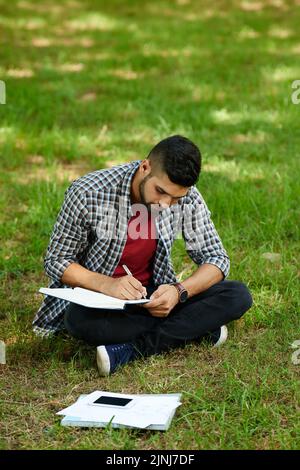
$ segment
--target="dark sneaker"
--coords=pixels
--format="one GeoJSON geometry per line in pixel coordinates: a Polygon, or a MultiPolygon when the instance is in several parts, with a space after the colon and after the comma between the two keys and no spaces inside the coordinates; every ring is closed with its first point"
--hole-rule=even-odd
{"type": "Polygon", "coordinates": [[[225,324],[218,329],[213,332],[208,333],[208,337],[209,341],[213,343],[213,347],[215,348],[220,346],[227,340],[228,334],[228,330],[225,324]]]}
{"type": "Polygon", "coordinates": [[[135,351],[133,347],[130,343],[124,343],[120,344],[110,345],[105,346],[103,345],[97,347],[97,364],[100,376],[107,376],[113,373],[120,366],[124,365],[134,359],[135,355],[135,351]]]}

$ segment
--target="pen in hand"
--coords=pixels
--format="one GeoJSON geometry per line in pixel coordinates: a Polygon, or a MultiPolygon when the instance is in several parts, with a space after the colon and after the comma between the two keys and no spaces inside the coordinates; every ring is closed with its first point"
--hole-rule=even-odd
{"type": "MultiPolygon", "coordinates": [[[[128,267],[124,264],[122,266],[128,275],[132,275],[132,274],[128,267]]],[[[144,295],[143,293],[142,295],[145,300],[146,296],[145,293],[144,295]]]]}

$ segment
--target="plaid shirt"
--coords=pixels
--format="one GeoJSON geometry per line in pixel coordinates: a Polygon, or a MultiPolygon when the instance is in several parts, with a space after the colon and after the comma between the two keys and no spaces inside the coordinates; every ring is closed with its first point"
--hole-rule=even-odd
{"type": "MultiPolygon", "coordinates": [[[[65,198],[51,236],[44,263],[46,273],[52,279],[49,288],[68,287],[60,281],[65,269],[72,263],[78,263],[91,271],[111,276],[119,262],[126,242],[128,222],[133,213],[131,207],[131,181],[142,159],[108,169],[100,170],[90,173],[74,181],[65,193],[65,198]],[[109,238],[101,236],[99,228],[107,223],[107,218],[103,217],[105,207],[112,207],[117,215],[118,225],[117,236],[109,238]]],[[[158,235],[157,246],[153,266],[153,282],[155,286],[177,281],[170,256],[172,244],[179,232],[183,237],[188,255],[198,266],[207,263],[217,266],[226,278],[229,271],[229,259],[211,219],[209,210],[196,187],[192,186],[184,197],[179,199],[177,203],[159,213],[155,220],[158,235]]],[[[33,321],[33,329],[37,334],[46,335],[64,329],[63,317],[70,302],[49,296],[46,296],[33,321]]]]}

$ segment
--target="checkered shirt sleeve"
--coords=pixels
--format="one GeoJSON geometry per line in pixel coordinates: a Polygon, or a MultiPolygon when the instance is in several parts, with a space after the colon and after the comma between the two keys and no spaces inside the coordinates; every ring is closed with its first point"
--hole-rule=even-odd
{"type": "Polygon", "coordinates": [[[44,261],[44,265],[46,273],[52,280],[59,281],[67,267],[74,262],[78,263],[81,256],[84,252],[88,245],[88,235],[89,231],[88,214],[85,198],[85,193],[74,185],[71,185],[66,192],[63,204],[57,218],[50,240],[44,261]]]}
{"type": "Polygon", "coordinates": [[[183,237],[185,241],[186,250],[191,259],[198,265],[207,264],[212,264],[218,267],[222,272],[225,278],[229,275],[230,261],[215,227],[211,219],[211,214],[204,200],[195,186],[190,190],[190,198],[187,207],[187,217],[184,218],[183,229],[183,237]]]}

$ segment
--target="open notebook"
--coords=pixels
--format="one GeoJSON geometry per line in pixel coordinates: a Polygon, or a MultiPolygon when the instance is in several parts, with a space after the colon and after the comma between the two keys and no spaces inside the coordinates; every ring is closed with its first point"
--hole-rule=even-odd
{"type": "Polygon", "coordinates": [[[125,309],[124,308],[126,304],[141,304],[146,303],[150,301],[150,299],[128,300],[124,300],[120,299],[79,287],[73,288],[40,288],[39,291],[40,293],[58,298],[91,308],[125,309]]]}

